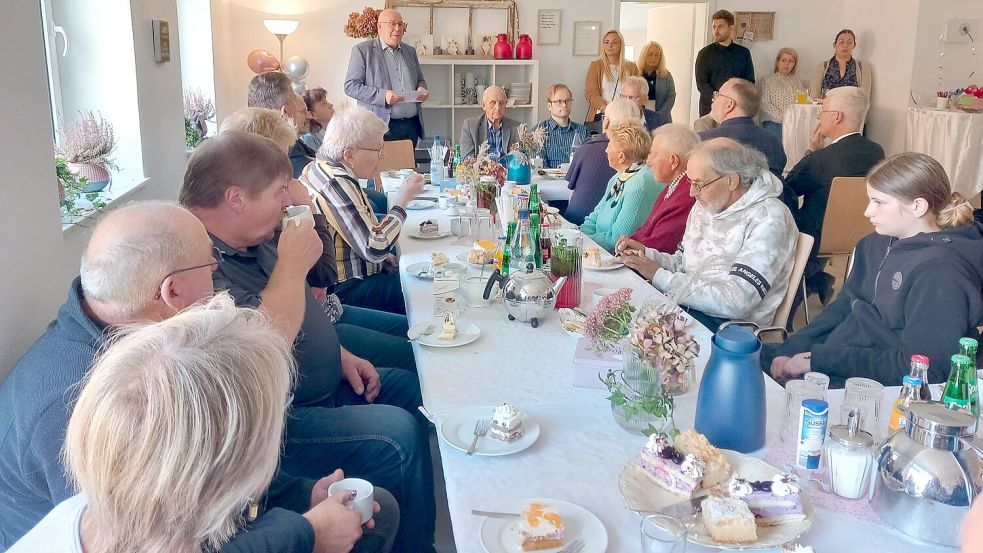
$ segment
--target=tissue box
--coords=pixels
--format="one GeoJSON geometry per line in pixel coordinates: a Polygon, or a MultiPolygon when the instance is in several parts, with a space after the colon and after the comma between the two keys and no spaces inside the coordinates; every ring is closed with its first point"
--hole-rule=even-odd
{"type": "Polygon", "coordinates": [[[573,380],[573,385],[577,387],[600,389],[605,389],[602,379],[606,376],[608,370],[620,370],[623,366],[623,351],[619,348],[604,353],[600,355],[588,349],[590,340],[582,337],[578,339],[572,364],[573,380]]]}

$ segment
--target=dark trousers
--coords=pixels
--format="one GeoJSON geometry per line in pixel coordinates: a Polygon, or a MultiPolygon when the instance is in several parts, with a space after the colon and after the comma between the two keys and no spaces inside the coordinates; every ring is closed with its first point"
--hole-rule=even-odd
{"type": "Polygon", "coordinates": [[[388,273],[383,271],[363,279],[351,278],[338,284],[335,291],[343,304],[370,309],[405,315],[406,310],[398,272],[388,273]]]}
{"type": "Polygon", "coordinates": [[[390,119],[388,132],[384,136],[384,141],[409,140],[413,141],[414,149],[419,140],[423,138],[423,129],[421,120],[419,114],[413,117],[402,119],[390,119]]]}
{"type": "Polygon", "coordinates": [[[335,326],[341,345],[358,357],[364,358],[378,367],[393,367],[407,370],[415,373],[417,369],[411,343],[407,340],[408,324],[406,316],[380,311],[345,305],[343,313],[335,326]]]}

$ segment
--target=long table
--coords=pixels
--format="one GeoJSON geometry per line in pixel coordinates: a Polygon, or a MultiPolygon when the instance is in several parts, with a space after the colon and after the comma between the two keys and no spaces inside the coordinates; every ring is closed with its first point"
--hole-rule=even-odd
{"type": "MultiPolygon", "coordinates": [[[[460,318],[477,323],[482,333],[478,341],[448,350],[414,345],[425,405],[432,413],[437,425],[461,408],[511,402],[537,420],[543,429],[537,442],[526,451],[501,457],[468,456],[441,440],[440,446],[450,514],[458,553],[480,552],[479,531],[483,519],[470,515],[471,508],[493,510],[512,498],[547,497],[573,502],[590,510],[604,525],[609,537],[608,552],[638,551],[640,517],[628,510],[618,488],[619,473],[644,445],[645,438],[628,434],[614,422],[605,390],[572,387],[572,362],[576,340],[563,331],[555,315],[536,328],[507,320],[503,304],[497,303],[484,308],[466,310],[460,318]]],[[[819,507],[812,528],[799,542],[814,546],[819,553],[846,551],[952,551],[941,547],[921,544],[894,530],[819,507]]],[[[411,325],[432,320],[433,309],[432,282],[407,274],[407,265],[428,260],[433,251],[444,251],[452,259],[471,247],[450,237],[437,240],[416,240],[404,233],[400,240],[402,284],[411,325]]],[[[584,271],[582,308],[589,309],[591,291],[599,287],[631,287],[635,306],[657,291],[627,268],[610,271],[584,271]]],[[[754,454],[762,458],[775,445],[785,398],[782,387],[766,376],[768,420],[766,448],[754,454]]],[[[682,430],[693,427],[698,385],[685,394],[676,398],[675,423],[682,430]]],[[[700,377],[710,353],[711,334],[697,322],[693,329],[702,350],[695,367],[700,377]]],[[[448,222],[438,209],[411,212],[406,223],[408,229],[427,218],[437,219],[443,227],[448,222]]],[[[836,418],[843,395],[841,390],[829,392],[830,411],[836,418]]],[[[882,412],[886,414],[898,390],[887,389],[882,412]]],[[[713,550],[690,544],[688,553],[713,550]]]]}
{"type": "MultiPolygon", "coordinates": [[[[566,201],[570,199],[572,192],[567,186],[569,182],[564,179],[537,175],[531,181],[536,183],[541,196],[546,202],[555,201],[566,201]]],[[[384,188],[390,195],[399,188],[402,178],[384,175],[383,173],[382,178],[384,188]]],[[[426,194],[431,194],[432,190],[426,192],[426,194]]],[[[523,188],[528,188],[528,186],[523,186],[523,188]]]]}

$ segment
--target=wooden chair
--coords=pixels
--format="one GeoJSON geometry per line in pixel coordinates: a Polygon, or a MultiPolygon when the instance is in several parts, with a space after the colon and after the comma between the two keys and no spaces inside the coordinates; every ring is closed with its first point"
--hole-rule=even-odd
{"type": "Polygon", "coordinates": [[[792,305],[797,292],[801,290],[805,298],[805,283],[802,277],[814,242],[814,237],[803,233],[799,233],[794,254],[792,270],[789,279],[789,285],[785,296],[776,311],[770,326],[762,327],[751,321],[729,321],[721,325],[720,330],[731,325],[748,326],[753,328],[755,335],[761,338],[762,334],[777,332],[781,334],[782,342],[787,336],[786,327],[789,321],[792,305]]]}
{"type": "Polygon", "coordinates": [[[852,266],[853,251],[858,241],[874,229],[863,214],[868,203],[866,191],[866,177],[835,177],[832,182],[829,198],[823,224],[822,234],[819,238],[819,258],[827,258],[843,256],[847,257],[847,267],[852,266]]]}
{"type": "Polygon", "coordinates": [[[382,156],[379,163],[379,171],[374,178],[375,187],[377,191],[383,191],[381,176],[381,172],[385,171],[403,169],[415,169],[416,165],[413,140],[407,140],[385,141],[382,156]]]}

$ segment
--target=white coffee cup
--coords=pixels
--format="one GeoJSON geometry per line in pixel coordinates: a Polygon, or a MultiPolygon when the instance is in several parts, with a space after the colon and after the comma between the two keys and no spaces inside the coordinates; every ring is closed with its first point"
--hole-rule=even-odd
{"type": "Polygon", "coordinates": [[[459,281],[464,282],[467,277],[468,267],[461,263],[446,263],[437,270],[446,277],[456,277],[459,281]]]}
{"type": "Polygon", "coordinates": [[[473,276],[463,278],[462,285],[465,299],[470,307],[477,308],[482,308],[490,305],[490,300],[484,298],[484,291],[489,277],[473,276]]]}
{"type": "Polygon", "coordinates": [[[344,491],[351,491],[355,493],[353,498],[345,501],[345,506],[350,509],[360,513],[361,517],[361,524],[365,524],[372,518],[373,512],[374,488],[372,484],[365,480],[357,478],[346,478],[331,485],[328,490],[329,496],[333,496],[344,491]]]}
{"type": "Polygon", "coordinates": [[[603,298],[618,291],[612,288],[597,288],[592,294],[592,304],[595,308],[603,298]]]}
{"type": "Polygon", "coordinates": [[[314,218],[310,206],[307,205],[287,206],[281,221],[281,228],[285,229],[289,222],[294,222],[299,227],[302,221],[309,220],[313,222],[314,218]]]}
{"type": "Polygon", "coordinates": [[[440,209],[447,209],[449,202],[450,198],[450,194],[439,194],[437,197],[438,205],[440,209]]]}

